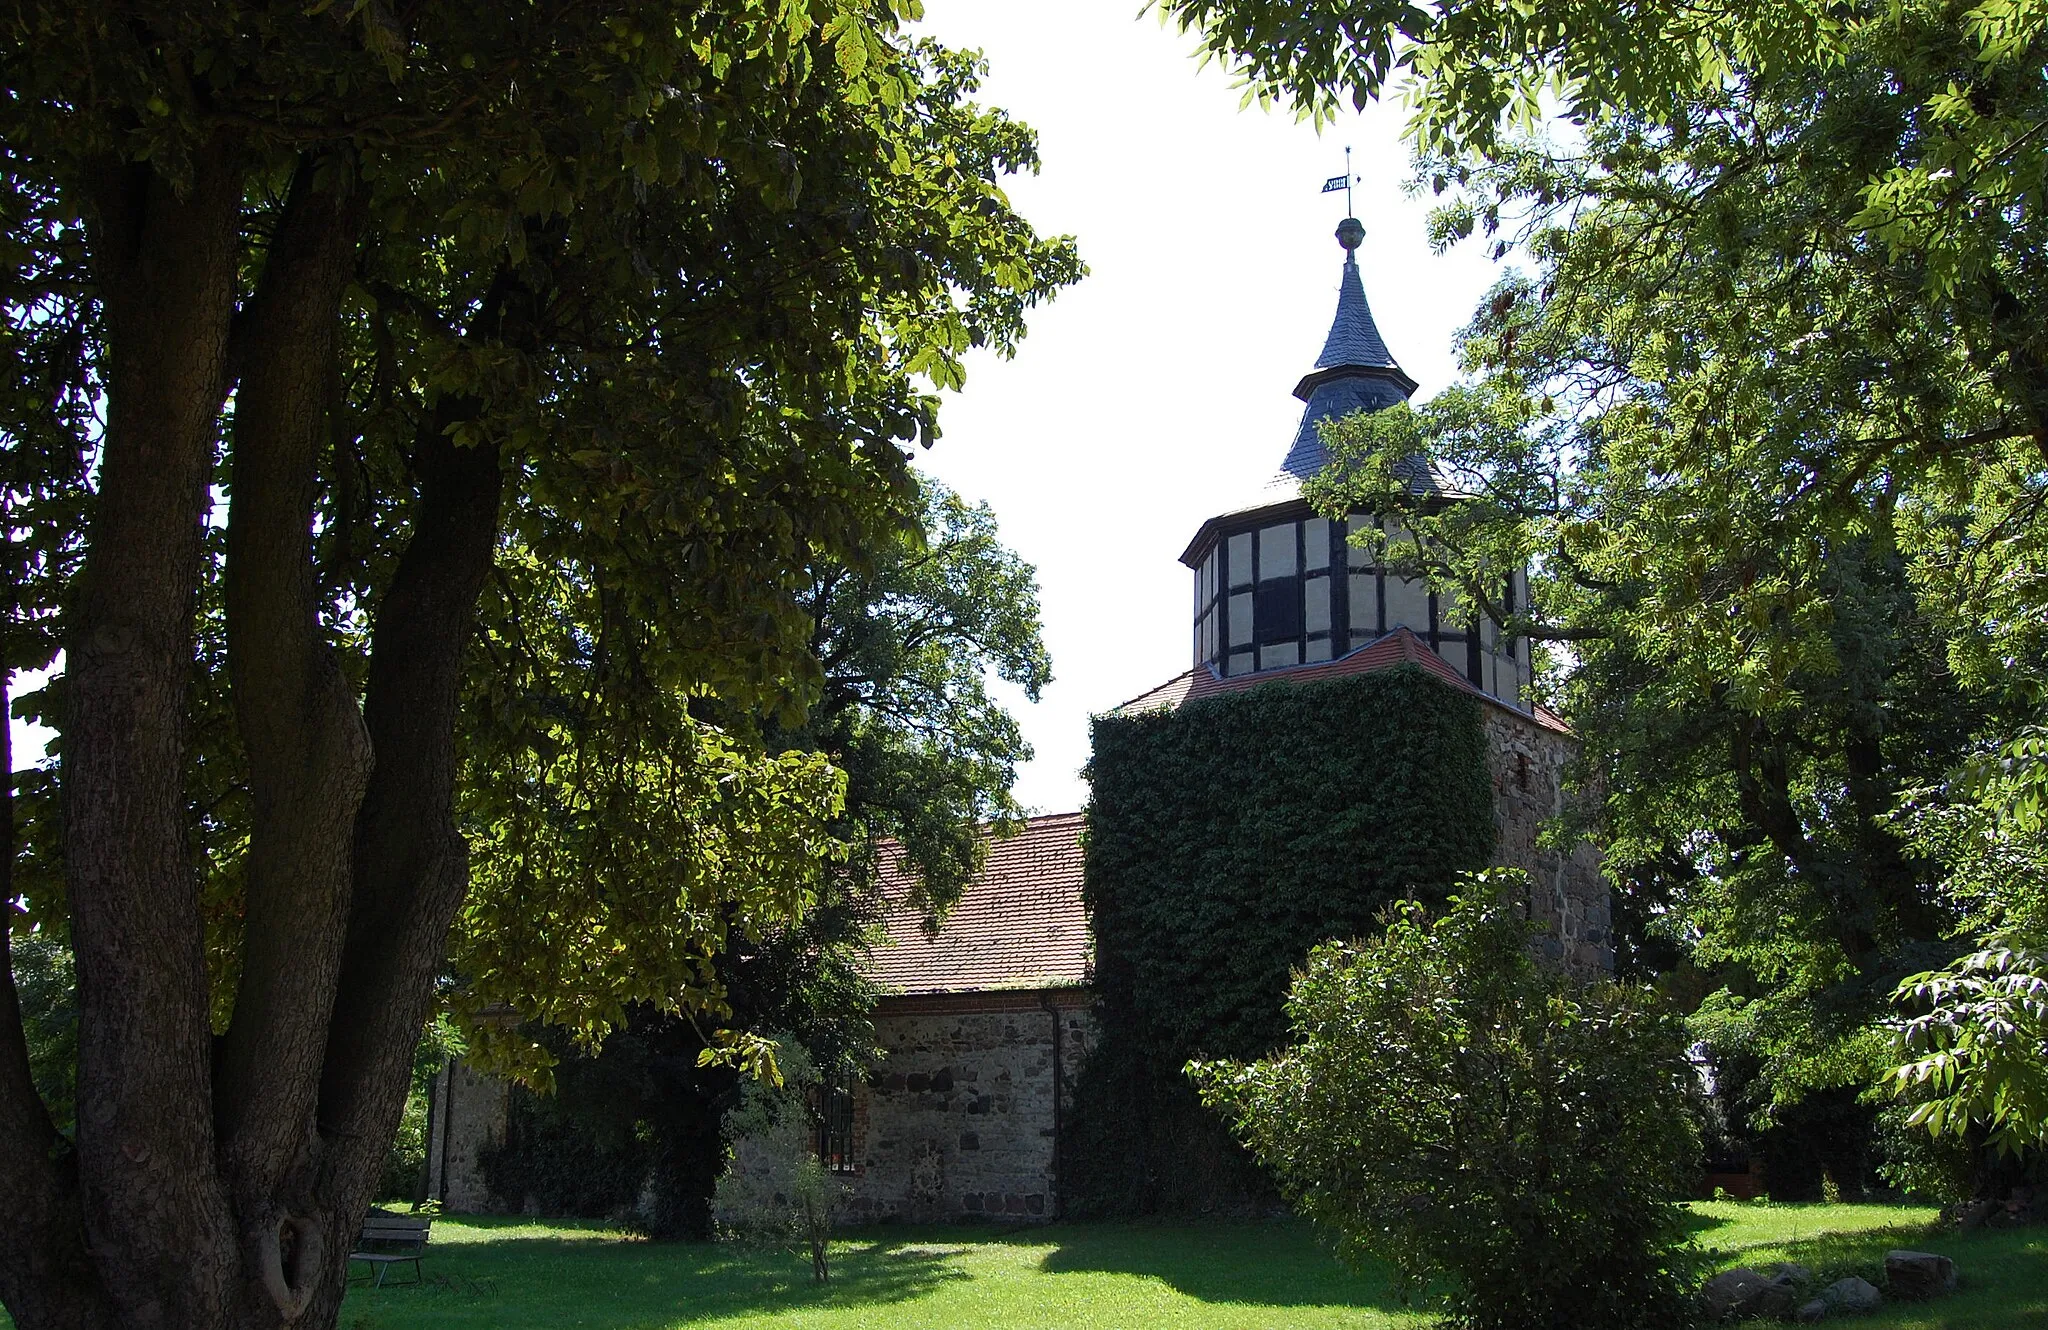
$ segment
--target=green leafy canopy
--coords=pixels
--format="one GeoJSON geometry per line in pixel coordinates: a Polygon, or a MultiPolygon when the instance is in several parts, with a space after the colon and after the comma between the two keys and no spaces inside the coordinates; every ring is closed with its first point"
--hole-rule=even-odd
{"type": "Polygon", "coordinates": [[[1882,1022],[1894,984],[1969,949],[1970,890],[1893,818],[1901,806],[2025,724],[2043,696],[2042,458],[2047,457],[2041,154],[2028,151],[2048,117],[2038,6],[1767,6],[1699,12],[1631,5],[1626,29],[1571,3],[1495,13],[1457,6],[1405,19],[1353,11],[1361,28],[1315,40],[1284,30],[1277,6],[1221,2],[1176,6],[1268,88],[1313,109],[1406,69],[1417,111],[1418,177],[1444,200],[1432,223],[1441,244],[1477,236],[1523,257],[1478,311],[1461,345],[1468,377],[1425,405],[1340,425],[1330,441],[1340,465],[1316,495],[1326,509],[1380,505],[1418,537],[1401,552],[1440,585],[1482,595],[1497,567],[1533,563],[1535,602],[1517,626],[1550,643],[1550,699],[1573,723],[1602,782],[1609,869],[1674,979],[1694,996],[1722,987],[1768,1052],[1765,1102],[1788,1103],[1813,1088],[1868,1083],[1886,1068],[1882,1022]],[[1422,455],[1464,499],[1432,508],[1395,484],[1395,466],[1422,455]],[[1555,79],[1552,121],[1503,124],[1498,113],[1555,79]],[[1387,35],[1399,59],[1376,72],[1364,64],[1365,30],[1387,35]],[[1252,22],[1273,46],[1240,47],[1252,22]]]}

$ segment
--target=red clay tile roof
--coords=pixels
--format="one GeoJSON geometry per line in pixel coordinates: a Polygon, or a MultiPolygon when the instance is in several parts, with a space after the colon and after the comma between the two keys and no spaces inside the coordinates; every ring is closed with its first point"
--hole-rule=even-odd
{"type": "Polygon", "coordinates": [[[1090,981],[1090,946],[1081,895],[1083,814],[1070,813],[1031,818],[1018,836],[990,843],[987,862],[933,938],[924,934],[921,912],[904,905],[909,877],[887,845],[882,847],[880,880],[885,899],[891,902],[883,920],[888,938],[872,950],[868,974],[886,994],[926,994],[1069,987],[1090,981]]]}
{"type": "Polygon", "coordinates": [[[1495,705],[1533,719],[1539,724],[1562,733],[1570,732],[1562,719],[1540,706],[1525,714],[1484,692],[1403,626],[1398,628],[1334,660],[1228,677],[1220,676],[1208,666],[1199,666],[1113,709],[1111,714],[1129,714],[1158,709],[1176,710],[1182,703],[1241,691],[1270,682],[1306,683],[1375,672],[1409,663],[1495,705]]]}

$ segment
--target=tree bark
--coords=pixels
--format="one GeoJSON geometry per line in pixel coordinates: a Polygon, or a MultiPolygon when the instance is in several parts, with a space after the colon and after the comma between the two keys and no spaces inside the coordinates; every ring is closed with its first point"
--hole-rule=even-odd
{"type": "MultiPolygon", "coordinates": [[[[339,1207],[328,1219],[328,1250],[353,1239],[403,1109],[414,1055],[432,1000],[450,926],[468,887],[467,846],[454,823],[455,734],[462,660],[474,629],[476,602],[493,563],[502,479],[496,444],[458,447],[447,435],[469,404],[445,400],[421,432],[414,461],[421,481],[410,541],[377,612],[364,710],[375,759],[355,829],[352,908],[324,1064],[318,1111],[339,1207]]],[[[339,1280],[320,1290],[309,1318],[314,1325],[331,1324],[340,1303],[339,1280]]]]}
{"type": "Polygon", "coordinates": [[[242,965],[231,1023],[217,1050],[213,1083],[221,1168],[239,1224],[245,1282],[236,1319],[255,1327],[296,1319],[328,1264],[297,1238],[289,1267],[280,1246],[331,1202],[322,1185],[315,1106],[349,904],[352,832],[370,766],[369,743],[352,689],[336,662],[320,621],[320,595],[313,559],[313,520],[342,298],[352,274],[364,209],[344,157],[301,160],[254,297],[238,330],[234,360],[241,370],[235,412],[224,590],[230,679],[237,726],[249,764],[252,819],[246,866],[242,965]]]}
{"type": "MultiPolygon", "coordinates": [[[[412,535],[376,616],[362,709],[325,640],[312,537],[320,455],[328,441],[339,314],[365,215],[341,162],[301,164],[238,331],[234,321],[245,164],[225,141],[202,151],[177,187],[145,164],[115,163],[93,178],[90,241],[108,348],[108,415],[89,550],[68,617],[64,851],[80,986],[79,1120],[75,1151],[57,1134],[31,1082],[10,967],[0,974],[0,1289],[21,1328],[332,1326],[343,1294],[346,1260],[407,1096],[412,1059],[467,878],[466,846],[454,824],[455,734],[462,663],[497,537],[502,480],[496,444],[460,448],[448,436],[479,404],[445,398],[418,432],[412,535]],[[229,1030],[213,1039],[198,880],[186,842],[187,717],[201,543],[224,395],[238,379],[224,588],[232,701],[249,768],[252,810],[242,967],[229,1030]]],[[[483,335],[505,337],[508,276],[485,302],[483,335]]]]}
{"type": "Polygon", "coordinates": [[[11,677],[0,671],[0,767],[7,779],[0,787],[0,833],[4,833],[4,854],[0,854],[0,1194],[8,1198],[0,1210],[0,1298],[23,1327],[55,1327],[77,1330],[113,1324],[87,1255],[77,1185],[76,1162],[70,1143],[56,1130],[34,1086],[11,961],[11,936],[15,913],[12,869],[15,851],[11,735],[5,723],[11,677]]]}
{"type": "MultiPolygon", "coordinates": [[[[242,178],[234,145],[216,140],[194,154],[188,178],[176,186],[145,163],[108,165],[91,180],[89,236],[108,342],[107,413],[94,518],[66,634],[67,712],[62,760],[63,844],[80,998],[77,1159],[86,1241],[113,1323],[137,1327],[216,1325],[240,1276],[229,1197],[214,1171],[209,1006],[197,879],[188,853],[184,783],[195,589],[236,289],[242,178]]],[[[68,1315],[81,1325],[92,1314],[81,1300],[68,1315]]],[[[5,1149],[19,1153],[25,1140],[9,1133],[5,1149]]]]}

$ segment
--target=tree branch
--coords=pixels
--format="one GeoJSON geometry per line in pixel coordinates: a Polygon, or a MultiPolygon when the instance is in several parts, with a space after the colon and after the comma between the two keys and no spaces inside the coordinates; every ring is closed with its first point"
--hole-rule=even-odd
{"type": "Polygon", "coordinates": [[[365,206],[346,159],[302,158],[246,317],[234,430],[224,591],[230,677],[236,722],[249,763],[252,817],[246,875],[243,956],[232,1018],[214,1069],[216,1126],[230,1190],[245,1217],[267,1207],[313,1138],[313,1113],[346,917],[352,828],[370,764],[368,742],[353,695],[321,631],[312,526],[343,292],[352,272],[365,206]]]}
{"type": "MultiPolygon", "coordinates": [[[[460,447],[451,436],[457,426],[477,419],[482,402],[444,394],[416,433],[413,464],[420,486],[408,542],[376,613],[363,712],[375,760],[355,824],[349,920],[320,1086],[317,1129],[329,1146],[326,1166],[339,1194],[367,1197],[403,1108],[412,1059],[429,1011],[449,929],[468,888],[467,845],[454,822],[455,736],[463,656],[474,633],[477,600],[493,565],[504,477],[495,442],[460,447]]],[[[538,334],[514,274],[499,272],[471,323],[474,334],[499,336],[524,348],[538,334]]],[[[353,1240],[358,1213],[325,1216],[329,1249],[353,1240]]],[[[330,1288],[316,1296],[316,1315],[340,1292],[330,1288]]]]}
{"type": "MultiPolygon", "coordinates": [[[[353,894],[320,1091],[319,1130],[329,1145],[329,1165],[343,1194],[367,1194],[403,1107],[413,1054],[427,1016],[450,925],[468,887],[467,846],[454,824],[455,732],[462,658],[474,630],[476,600],[491,568],[503,478],[495,446],[458,447],[446,433],[473,404],[444,399],[419,433],[417,465],[422,480],[409,542],[377,613],[364,709],[375,760],[354,832],[353,894]]],[[[328,1219],[329,1244],[351,1241],[358,1214],[328,1219]]]]}

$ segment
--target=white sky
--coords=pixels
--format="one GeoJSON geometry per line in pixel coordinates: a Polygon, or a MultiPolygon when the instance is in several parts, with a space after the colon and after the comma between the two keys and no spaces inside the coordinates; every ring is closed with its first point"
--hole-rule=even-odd
{"type": "MultiPolygon", "coordinates": [[[[1175,558],[1204,518],[1251,502],[1277,468],[1299,420],[1291,386],[1312,365],[1333,314],[1342,255],[1331,234],[1343,214],[1341,196],[1318,193],[1353,145],[1357,211],[1368,232],[1360,255],[1368,298],[1387,343],[1427,397],[1452,377],[1451,342],[1496,274],[1475,244],[1435,257],[1425,242],[1426,199],[1409,199],[1399,107],[1382,106],[1318,134],[1286,113],[1243,109],[1226,72],[1195,67],[1186,38],[1134,13],[1137,0],[927,0],[926,30],[949,45],[982,48],[992,67],[982,95],[1039,130],[1043,174],[1014,181],[1011,198],[1042,232],[1076,235],[1092,275],[1038,313],[1017,359],[975,358],[966,388],[942,407],[942,441],[922,460],[926,469],[966,496],[994,507],[1005,542],[1036,566],[1056,681],[1036,707],[1012,699],[1037,756],[1020,774],[1019,799],[1038,812],[1070,811],[1084,804],[1089,718],[1188,668],[1190,576],[1175,558]]],[[[45,737],[15,726],[15,765],[39,761],[45,737]]]]}

